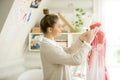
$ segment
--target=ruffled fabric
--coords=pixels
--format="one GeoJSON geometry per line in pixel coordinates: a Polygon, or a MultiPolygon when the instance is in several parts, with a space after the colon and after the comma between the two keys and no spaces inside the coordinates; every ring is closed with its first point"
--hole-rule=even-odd
{"type": "MultiPolygon", "coordinates": [[[[99,33],[98,31],[95,37],[95,38],[91,44],[92,48],[88,56],[87,63],[88,67],[87,65],[87,80],[109,80],[108,77],[108,73],[106,67],[105,59],[106,49],[106,41],[104,32],[100,30],[99,33]]],[[[101,24],[100,23],[96,23],[92,25],[91,24],[90,29],[93,29],[97,27],[101,27],[101,24]]]]}

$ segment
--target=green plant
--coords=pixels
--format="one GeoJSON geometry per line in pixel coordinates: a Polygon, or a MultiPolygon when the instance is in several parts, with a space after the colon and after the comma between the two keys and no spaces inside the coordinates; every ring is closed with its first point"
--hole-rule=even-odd
{"type": "Polygon", "coordinates": [[[84,23],[82,19],[82,18],[86,13],[84,9],[82,8],[76,8],[75,10],[75,14],[76,20],[75,18],[74,26],[80,27],[80,26],[84,24],[84,23]]]}

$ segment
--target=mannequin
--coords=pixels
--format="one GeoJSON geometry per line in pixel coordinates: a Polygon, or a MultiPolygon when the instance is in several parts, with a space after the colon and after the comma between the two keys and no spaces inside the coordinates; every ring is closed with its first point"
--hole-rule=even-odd
{"type": "Polygon", "coordinates": [[[104,32],[101,30],[101,24],[97,22],[97,23],[92,24],[90,27],[91,30],[96,28],[99,29],[99,30],[96,35],[92,43],[91,44],[92,48],[88,56],[88,57],[87,64],[88,62],[87,71],[87,80],[108,80],[108,74],[106,68],[105,58],[106,50],[106,41],[104,32]]]}

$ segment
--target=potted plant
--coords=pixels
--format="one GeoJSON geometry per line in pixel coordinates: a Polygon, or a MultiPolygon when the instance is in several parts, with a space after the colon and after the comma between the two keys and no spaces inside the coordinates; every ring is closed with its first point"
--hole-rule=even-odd
{"type": "Polygon", "coordinates": [[[84,9],[80,8],[76,8],[75,11],[75,20],[73,24],[75,27],[76,32],[80,32],[82,28],[84,23],[83,18],[84,15],[86,15],[86,13],[84,9]]]}

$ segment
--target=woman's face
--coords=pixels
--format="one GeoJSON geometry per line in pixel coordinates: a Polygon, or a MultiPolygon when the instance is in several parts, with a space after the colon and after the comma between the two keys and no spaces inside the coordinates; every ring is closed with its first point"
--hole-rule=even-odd
{"type": "Polygon", "coordinates": [[[57,20],[56,24],[55,24],[53,29],[52,27],[52,32],[51,32],[54,37],[59,35],[62,31],[62,26],[61,28],[60,20],[57,20]]]}

